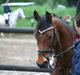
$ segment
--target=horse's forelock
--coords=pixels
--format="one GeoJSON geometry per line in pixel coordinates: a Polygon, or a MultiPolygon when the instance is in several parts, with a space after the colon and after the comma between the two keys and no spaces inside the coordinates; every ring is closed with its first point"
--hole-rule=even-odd
{"type": "Polygon", "coordinates": [[[49,23],[48,22],[45,16],[41,16],[40,19],[37,24],[37,30],[43,31],[47,29],[48,28],[52,27],[53,26],[49,23]]]}
{"type": "Polygon", "coordinates": [[[40,19],[37,23],[36,29],[38,30],[43,26],[45,25],[46,21],[46,20],[45,16],[40,16],[40,19]]]}

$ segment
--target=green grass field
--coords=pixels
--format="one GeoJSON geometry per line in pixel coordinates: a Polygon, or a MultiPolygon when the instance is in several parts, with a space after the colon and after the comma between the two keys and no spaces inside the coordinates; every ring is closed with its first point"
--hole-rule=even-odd
{"type": "MultiPolygon", "coordinates": [[[[75,16],[76,8],[74,7],[68,8],[68,6],[65,10],[57,9],[55,6],[52,10],[49,5],[40,6],[36,5],[33,5],[33,6],[19,7],[11,7],[12,12],[13,11],[19,8],[22,8],[23,9],[26,16],[33,16],[34,9],[35,10],[36,10],[41,14],[39,15],[44,15],[45,13],[45,11],[47,11],[51,13],[54,13],[59,16],[64,17],[65,15],[69,15],[73,17],[75,16]]],[[[31,27],[32,26],[31,23],[31,19],[18,19],[17,22],[17,27],[31,27]]],[[[4,13],[3,12],[3,8],[1,6],[0,8],[0,14],[4,13]]],[[[34,28],[35,26],[35,20],[34,22],[34,28]]]]}

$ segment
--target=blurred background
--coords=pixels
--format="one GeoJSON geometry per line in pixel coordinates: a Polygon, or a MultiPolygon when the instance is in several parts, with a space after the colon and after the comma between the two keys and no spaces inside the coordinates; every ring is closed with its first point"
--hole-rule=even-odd
{"type": "MultiPolygon", "coordinates": [[[[29,17],[33,17],[33,13],[35,9],[36,10],[41,14],[39,15],[43,15],[45,12],[46,11],[50,11],[48,12],[54,13],[59,16],[63,17],[67,15],[71,15],[69,16],[74,17],[76,12],[76,8],[77,2],[79,0],[9,0],[9,2],[33,2],[36,4],[29,6],[22,6],[24,7],[20,6],[21,7],[14,6],[16,7],[12,6],[10,7],[11,9],[11,11],[16,10],[18,8],[22,8],[24,11],[25,15],[29,17]]],[[[33,18],[29,18],[27,19],[23,20],[25,19],[18,19],[17,21],[17,25],[15,26],[20,27],[35,27],[35,22],[33,18]]],[[[0,14],[3,14],[3,8],[4,7],[0,6],[0,14]]],[[[0,5],[6,1],[7,0],[0,0],[0,5]]]]}

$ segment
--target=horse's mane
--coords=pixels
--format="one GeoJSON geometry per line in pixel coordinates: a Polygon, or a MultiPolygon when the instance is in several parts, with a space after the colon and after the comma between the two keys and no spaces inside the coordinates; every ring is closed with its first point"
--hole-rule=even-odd
{"type": "Polygon", "coordinates": [[[61,19],[60,19],[63,24],[61,24],[65,26],[64,27],[72,31],[73,31],[71,27],[67,24],[65,20],[61,19]]]}
{"type": "Polygon", "coordinates": [[[64,20],[61,16],[53,15],[53,17],[57,17],[60,21],[62,24],[60,25],[62,25],[69,30],[74,33],[76,32],[74,27],[72,27],[65,21],[67,20],[64,20]]]}

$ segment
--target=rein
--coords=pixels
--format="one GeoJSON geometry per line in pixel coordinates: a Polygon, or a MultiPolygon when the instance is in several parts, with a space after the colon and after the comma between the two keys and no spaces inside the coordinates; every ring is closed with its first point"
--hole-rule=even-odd
{"type": "Polygon", "coordinates": [[[53,57],[58,57],[62,55],[67,52],[73,48],[74,48],[74,45],[71,46],[67,49],[56,55],[53,57]]]}
{"type": "MultiPolygon", "coordinates": [[[[62,51],[62,52],[59,53],[54,55],[55,59],[56,58],[64,54],[70,50],[74,47],[74,44],[68,48],[67,49],[62,51]]],[[[55,27],[55,32],[57,40],[59,44],[61,51],[62,49],[59,36],[57,29],[55,27]]],[[[54,42],[53,39],[52,42],[54,42]]],[[[54,49],[54,48],[53,47],[53,49],[54,49]]]]}

